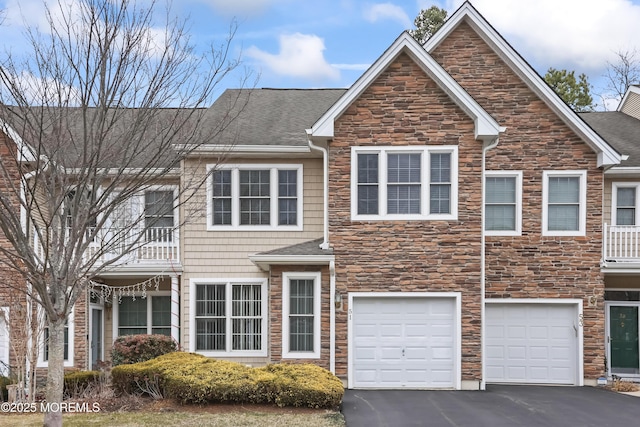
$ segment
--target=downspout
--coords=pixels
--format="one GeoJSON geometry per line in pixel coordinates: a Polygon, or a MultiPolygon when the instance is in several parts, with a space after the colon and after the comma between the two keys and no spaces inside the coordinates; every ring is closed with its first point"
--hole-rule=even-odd
{"type": "Polygon", "coordinates": [[[320,151],[323,155],[323,226],[323,241],[319,248],[324,250],[329,249],[328,213],[328,152],[326,148],[315,145],[311,139],[311,129],[306,129],[308,143],[310,148],[316,150],[320,151]]]}
{"type": "Polygon", "coordinates": [[[330,299],[331,297],[330,306],[330,372],[335,375],[336,353],[335,349],[336,345],[335,332],[336,326],[335,317],[336,311],[335,294],[336,290],[335,273],[335,261],[331,260],[329,264],[330,280],[330,299]]]}
{"type": "MultiPolygon", "coordinates": [[[[480,390],[486,390],[486,374],[485,328],[485,293],[486,253],[485,217],[486,184],[485,181],[486,155],[487,151],[494,148],[498,145],[499,139],[496,137],[495,139],[483,142],[481,176],[481,186],[482,190],[481,207],[481,275],[480,279],[481,295],[481,362],[481,375],[480,390]]],[[[500,130],[504,133],[504,127],[500,130]]]]}
{"type": "MultiPolygon", "coordinates": [[[[321,152],[323,156],[323,241],[319,247],[324,250],[329,249],[328,206],[328,149],[315,145],[311,139],[311,129],[306,130],[309,147],[321,152]]],[[[336,324],[336,314],[335,297],[336,291],[335,268],[335,260],[329,261],[330,283],[330,371],[335,375],[336,353],[336,340],[335,336],[336,324]]]]}

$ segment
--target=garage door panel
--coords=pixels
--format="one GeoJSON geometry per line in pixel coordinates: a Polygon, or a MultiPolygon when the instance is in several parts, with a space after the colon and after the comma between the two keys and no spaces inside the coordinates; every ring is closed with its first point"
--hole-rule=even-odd
{"type": "Polygon", "coordinates": [[[486,310],[486,350],[486,370],[488,382],[504,382],[570,384],[576,384],[578,350],[574,322],[577,316],[576,304],[514,303],[499,304],[489,303],[486,310]]]}
{"type": "Polygon", "coordinates": [[[353,308],[352,363],[354,387],[387,388],[423,388],[442,387],[451,388],[455,385],[454,335],[456,330],[454,321],[455,311],[455,298],[403,297],[364,297],[353,299],[353,308]],[[363,322],[367,324],[367,328],[363,329],[359,327],[363,322]],[[360,348],[365,348],[367,352],[359,352],[360,348]],[[360,373],[365,370],[366,376],[360,373]]]}

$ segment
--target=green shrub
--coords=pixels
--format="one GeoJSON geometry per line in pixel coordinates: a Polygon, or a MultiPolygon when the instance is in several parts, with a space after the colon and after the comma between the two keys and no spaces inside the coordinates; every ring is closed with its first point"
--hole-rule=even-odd
{"type": "Polygon", "coordinates": [[[316,365],[310,364],[272,364],[260,369],[271,374],[275,377],[272,392],[275,396],[273,402],[280,406],[327,408],[339,406],[344,393],[342,381],[330,372],[316,365]]]}
{"type": "Polygon", "coordinates": [[[177,351],[178,347],[175,341],[170,337],[163,335],[156,334],[150,335],[143,334],[139,335],[120,336],[115,340],[112,351],[112,360],[113,366],[143,362],[165,354],[177,351]]]}
{"type": "Polygon", "coordinates": [[[327,370],[311,364],[274,364],[261,368],[251,368],[239,363],[212,359],[192,353],[174,352],[140,363],[114,367],[111,373],[113,389],[119,394],[133,394],[140,393],[148,382],[154,381],[164,397],[172,397],[183,403],[227,402],[242,403],[272,403],[282,406],[302,406],[318,408],[330,408],[338,406],[342,399],[344,391],[341,380],[327,370]]]}
{"type": "Polygon", "coordinates": [[[76,371],[64,375],[64,393],[70,396],[75,396],[83,392],[92,385],[96,385],[100,382],[101,373],[98,371],[76,371]]]}
{"type": "Polygon", "coordinates": [[[0,400],[6,402],[8,399],[8,392],[6,387],[9,385],[13,384],[13,381],[9,378],[8,377],[0,376],[0,396],[2,397],[0,400]]]}

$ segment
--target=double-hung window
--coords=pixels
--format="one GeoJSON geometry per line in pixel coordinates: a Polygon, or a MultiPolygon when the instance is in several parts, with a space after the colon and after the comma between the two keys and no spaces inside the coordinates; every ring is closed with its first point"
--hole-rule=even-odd
{"type": "MultiPolygon", "coordinates": [[[[73,366],[74,360],[74,325],[73,318],[75,309],[72,309],[65,321],[64,328],[64,348],[63,352],[64,366],[67,367],[73,366]]],[[[41,353],[37,364],[39,368],[48,366],[49,356],[49,327],[45,325],[43,329],[41,353]]]]}
{"type": "Polygon", "coordinates": [[[283,348],[282,352],[283,358],[320,358],[320,285],[321,277],[320,273],[283,273],[283,299],[282,340],[283,348]]]}
{"type": "Polygon", "coordinates": [[[629,225],[631,226],[640,224],[638,216],[639,212],[638,205],[638,188],[640,187],[640,183],[614,183],[612,191],[613,207],[613,225],[629,225]]]}
{"type": "Polygon", "coordinates": [[[522,188],[522,172],[518,171],[487,171],[485,174],[485,228],[487,235],[519,235],[521,232],[522,188]]]}
{"type": "Polygon", "coordinates": [[[212,170],[213,166],[209,166],[210,177],[208,181],[208,230],[227,229],[264,230],[278,229],[302,230],[302,187],[303,170],[302,165],[275,165],[246,164],[248,165],[225,165],[216,170],[212,170]]]}
{"type": "Polygon", "coordinates": [[[586,234],[586,171],[543,171],[543,235],[552,236],[580,236],[586,234]]]}
{"type": "Polygon", "coordinates": [[[262,356],[266,355],[266,323],[267,319],[266,298],[266,281],[253,279],[243,280],[232,279],[228,280],[193,280],[191,286],[191,299],[193,310],[191,320],[191,329],[190,350],[207,355],[250,355],[262,356]]]}
{"type": "Polygon", "coordinates": [[[457,146],[422,146],[388,147],[352,147],[351,194],[351,217],[356,220],[384,220],[457,219],[457,146]]]}
{"type": "Polygon", "coordinates": [[[174,219],[174,192],[170,190],[155,190],[151,191],[146,191],[144,195],[144,210],[145,226],[147,234],[147,241],[165,242],[173,240],[173,234],[175,226],[174,219]]]}
{"type": "Polygon", "coordinates": [[[124,296],[120,298],[117,310],[117,335],[156,334],[171,336],[171,298],[168,292],[159,291],[159,292],[148,293],[144,299],[141,295],[135,296],[124,296]]]}

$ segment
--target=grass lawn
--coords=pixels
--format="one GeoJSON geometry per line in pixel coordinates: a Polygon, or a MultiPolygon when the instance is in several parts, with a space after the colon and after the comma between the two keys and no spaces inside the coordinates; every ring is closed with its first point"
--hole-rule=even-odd
{"type": "MultiPolygon", "coordinates": [[[[340,413],[331,411],[318,411],[311,413],[289,413],[233,412],[220,413],[200,412],[122,412],[83,414],[69,414],[63,415],[64,427],[105,426],[118,426],[139,427],[143,426],[226,427],[246,426],[275,427],[345,427],[344,419],[340,413]]],[[[41,426],[43,421],[43,414],[20,414],[12,415],[0,414],[0,426],[22,427],[41,426]]]]}

